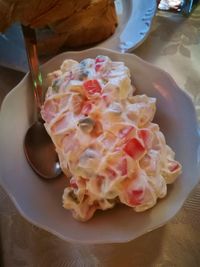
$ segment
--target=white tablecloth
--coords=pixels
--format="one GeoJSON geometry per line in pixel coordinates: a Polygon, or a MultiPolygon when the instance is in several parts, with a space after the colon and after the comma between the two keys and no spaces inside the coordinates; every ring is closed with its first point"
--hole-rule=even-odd
{"type": "MultiPolygon", "coordinates": [[[[191,194],[183,207],[173,220],[168,223],[164,226],[133,241],[125,244],[99,245],[83,245],[67,243],[52,235],[32,225],[22,218],[2,189],[0,187],[0,265],[7,267],[77,267],[85,266],[90,267],[102,266],[103,267],[130,267],[134,266],[139,267],[200,267],[200,185],[198,185],[191,194]]],[[[164,13],[158,12],[154,20],[152,29],[150,34],[144,43],[134,51],[135,54],[169,72],[179,85],[190,94],[196,106],[198,117],[200,120],[200,5],[189,18],[185,18],[180,15],[172,13],[164,13]]],[[[7,92],[21,79],[23,75],[13,71],[0,68],[0,98],[1,102],[7,92]]]]}

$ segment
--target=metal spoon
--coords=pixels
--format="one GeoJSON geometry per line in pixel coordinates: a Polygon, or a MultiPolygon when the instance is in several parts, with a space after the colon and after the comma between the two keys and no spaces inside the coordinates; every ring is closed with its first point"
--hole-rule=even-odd
{"type": "Polygon", "coordinates": [[[57,154],[55,150],[55,147],[44,126],[44,122],[41,117],[40,112],[43,99],[42,86],[42,77],[39,68],[39,63],[37,54],[36,43],[36,37],[35,30],[27,26],[22,25],[22,29],[27,52],[28,62],[33,84],[35,101],[37,108],[37,117],[36,121],[28,130],[25,136],[24,143],[24,149],[26,157],[30,165],[35,172],[41,177],[46,179],[50,179],[58,177],[62,173],[60,166],[57,154]]]}

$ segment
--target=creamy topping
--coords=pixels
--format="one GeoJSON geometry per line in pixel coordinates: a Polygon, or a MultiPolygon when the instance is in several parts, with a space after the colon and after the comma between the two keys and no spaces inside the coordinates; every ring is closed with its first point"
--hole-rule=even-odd
{"type": "Polygon", "coordinates": [[[94,59],[84,59],[80,63],[73,60],[65,60],[59,69],[48,75],[49,86],[41,113],[45,122],[45,126],[55,145],[63,172],[67,175],[71,174],[70,185],[64,190],[63,199],[63,207],[72,210],[73,216],[77,219],[85,221],[91,218],[97,209],[105,210],[114,207],[117,202],[121,202],[131,207],[136,211],[143,211],[150,208],[156,204],[158,198],[163,198],[167,192],[167,184],[173,183],[181,171],[181,165],[174,158],[175,154],[166,143],[164,136],[160,131],[158,125],[152,122],[156,108],[156,99],[142,95],[133,96],[134,88],[131,84],[129,69],[121,62],[114,62],[106,56],[99,56],[94,59]]]}

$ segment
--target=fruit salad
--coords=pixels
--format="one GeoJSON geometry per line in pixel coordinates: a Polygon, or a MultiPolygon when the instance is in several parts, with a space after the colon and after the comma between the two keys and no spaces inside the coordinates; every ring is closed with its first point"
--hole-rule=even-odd
{"type": "Polygon", "coordinates": [[[106,210],[112,208],[118,203],[122,203],[132,208],[137,212],[144,211],[154,206],[159,198],[165,197],[167,193],[167,184],[172,184],[181,172],[181,164],[175,160],[175,153],[166,143],[165,137],[160,130],[158,125],[152,122],[156,109],[156,99],[145,95],[134,95],[135,91],[129,70],[123,62],[112,61],[108,56],[99,55],[95,58],[86,58],[79,62],[71,59],[65,60],[58,70],[48,74],[49,85],[41,112],[48,133],[54,142],[62,170],[69,181],[69,185],[64,189],[63,200],[63,207],[72,211],[74,218],[83,221],[89,220],[94,214],[96,210],[106,210]]]}

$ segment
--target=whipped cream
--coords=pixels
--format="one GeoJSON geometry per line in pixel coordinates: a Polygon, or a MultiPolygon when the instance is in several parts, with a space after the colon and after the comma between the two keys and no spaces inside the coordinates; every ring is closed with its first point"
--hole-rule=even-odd
{"type": "Polygon", "coordinates": [[[63,172],[70,178],[69,186],[65,188],[63,196],[63,207],[71,210],[74,217],[79,220],[86,221],[90,219],[98,209],[103,210],[110,209],[120,202],[131,207],[138,212],[146,210],[154,206],[159,198],[165,197],[167,193],[167,184],[173,183],[181,171],[181,164],[174,159],[175,154],[166,143],[164,136],[161,132],[158,125],[152,122],[156,109],[156,99],[145,95],[134,95],[135,88],[132,84],[129,69],[121,62],[115,62],[106,56],[99,56],[94,59],[88,58],[79,62],[69,59],[64,61],[59,69],[48,75],[49,85],[41,112],[42,116],[45,121],[45,126],[55,145],[63,172]]]}

